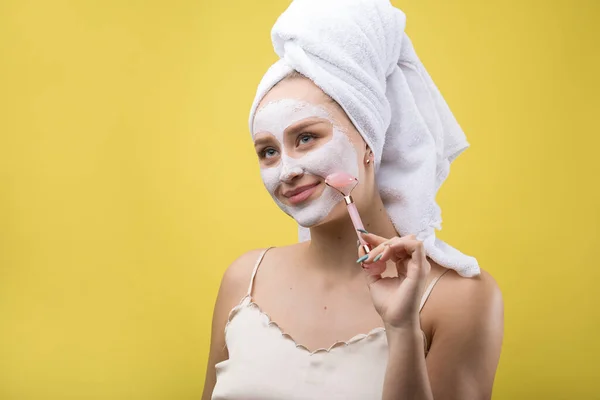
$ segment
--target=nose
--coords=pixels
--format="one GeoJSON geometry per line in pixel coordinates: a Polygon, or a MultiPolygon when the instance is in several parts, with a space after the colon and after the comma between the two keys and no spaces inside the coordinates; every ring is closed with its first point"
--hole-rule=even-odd
{"type": "Polygon", "coordinates": [[[294,165],[290,165],[290,163],[284,161],[281,172],[280,177],[280,181],[287,183],[291,183],[295,179],[303,176],[304,170],[300,166],[294,165]]]}

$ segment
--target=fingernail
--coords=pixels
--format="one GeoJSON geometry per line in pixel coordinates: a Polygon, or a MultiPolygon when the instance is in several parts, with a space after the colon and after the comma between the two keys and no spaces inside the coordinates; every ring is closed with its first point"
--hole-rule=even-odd
{"type": "Polygon", "coordinates": [[[368,254],[366,255],[365,255],[359,258],[356,262],[356,263],[360,263],[366,260],[369,256],[368,254]]]}
{"type": "Polygon", "coordinates": [[[375,257],[373,261],[376,262],[380,260],[382,258],[383,254],[382,252],[380,255],[379,253],[379,255],[375,257]]]}
{"type": "Polygon", "coordinates": [[[369,233],[365,230],[363,229],[358,229],[356,230],[362,233],[367,234],[369,233]]]}

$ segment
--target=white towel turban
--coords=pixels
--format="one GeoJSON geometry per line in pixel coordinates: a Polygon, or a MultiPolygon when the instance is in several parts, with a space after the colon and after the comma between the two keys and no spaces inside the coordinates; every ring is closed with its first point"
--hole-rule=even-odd
{"type": "MultiPolygon", "coordinates": [[[[469,146],[464,134],[445,101],[416,54],[410,40],[404,31],[406,18],[402,11],[392,6],[388,0],[294,0],[273,26],[271,34],[274,48],[280,59],[267,71],[259,85],[250,115],[250,131],[257,106],[266,93],[277,83],[294,70],[309,78],[341,106],[375,155],[376,179],[387,212],[400,235],[415,234],[423,243],[428,256],[442,266],[456,270],[461,276],[472,277],[481,273],[476,259],[466,255],[435,237],[435,229],[441,229],[441,211],[435,200],[437,192],[449,173],[450,163],[469,146]]],[[[300,227],[300,240],[309,239],[309,230],[300,227]]]]}

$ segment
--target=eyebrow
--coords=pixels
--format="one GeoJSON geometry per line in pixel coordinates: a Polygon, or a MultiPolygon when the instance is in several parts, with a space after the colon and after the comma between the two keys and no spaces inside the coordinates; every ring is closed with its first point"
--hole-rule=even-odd
{"type": "MultiPolygon", "coordinates": [[[[284,130],[284,135],[294,132],[296,132],[304,130],[315,125],[326,123],[331,125],[331,121],[327,119],[319,117],[308,117],[289,126],[284,130]]],[[[274,138],[270,135],[254,140],[254,146],[257,147],[265,143],[271,142],[274,138]]]]}
{"type": "Polygon", "coordinates": [[[267,136],[267,137],[260,138],[254,141],[254,146],[257,147],[263,144],[263,143],[267,143],[271,142],[272,138],[271,136],[267,136]]]}
{"type": "Polygon", "coordinates": [[[331,124],[331,121],[320,117],[310,117],[294,124],[285,129],[284,134],[291,132],[299,131],[304,130],[315,125],[326,123],[331,124]]]}

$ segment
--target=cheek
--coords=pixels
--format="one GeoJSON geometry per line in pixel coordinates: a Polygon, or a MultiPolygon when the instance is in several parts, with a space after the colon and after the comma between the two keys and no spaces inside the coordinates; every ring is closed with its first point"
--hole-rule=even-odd
{"type": "Polygon", "coordinates": [[[268,168],[264,168],[260,170],[261,177],[265,186],[269,193],[273,194],[275,191],[279,183],[279,179],[281,170],[281,161],[277,166],[268,168]]]}
{"type": "Polygon", "coordinates": [[[298,160],[305,168],[308,171],[324,178],[328,175],[335,172],[344,172],[358,178],[359,169],[358,171],[357,154],[353,145],[344,133],[334,128],[333,136],[331,140],[319,148],[307,154],[302,158],[298,160]]]}

